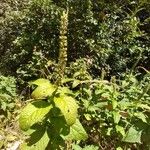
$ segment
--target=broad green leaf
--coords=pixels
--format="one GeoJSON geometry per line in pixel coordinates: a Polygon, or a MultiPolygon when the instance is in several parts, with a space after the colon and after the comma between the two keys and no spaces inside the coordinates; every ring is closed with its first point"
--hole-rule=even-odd
{"type": "Polygon", "coordinates": [[[117,106],[118,104],[118,102],[116,100],[112,100],[112,105],[114,110],[117,106]]]}
{"type": "MultiPolygon", "coordinates": [[[[27,143],[23,143],[20,148],[22,150],[45,150],[48,144],[50,139],[49,138],[47,134],[47,132],[45,132],[43,136],[35,143],[32,145],[31,145],[27,143]]],[[[38,139],[38,136],[37,137],[38,139]]]]}
{"type": "MultiPolygon", "coordinates": [[[[43,136],[39,139],[40,140],[33,144],[35,145],[31,146],[33,147],[33,150],[45,150],[48,144],[50,139],[49,138],[47,132],[45,132],[43,136]]],[[[32,136],[31,139],[32,141],[32,136]]],[[[36,136],[36,135],[35,134],[35,136],[36,136]]],[[[38,138],[38,137],[37,136],[37,138],[38,138]]]]}
{"type": "Polygon", "coordinates": [[[141,137],[142,131],[137,131],[135,128],[131,127],[130,128],[126,134],[126,135],[123,140],[124,142],[135,143],[141,143],[141,137]]]}
{"type": "Polygon", "coordinates": [[[86,99],[82,98],[81,97],[81,101],[82,101],[85,108],[88,109],[90,105],[90,101],[86,99]]]}
{"type": "Polygon", "coordinates": [[[95,104],[96,107],[100,109],[101,108],[103,108],[107,106],[108,104],[108,102],[97,102],[99,103],[95,104]]]}
{"type": "Polygon", "coordinates": [[[70,140],[85,140],[89,137],[88,136],[82,125],[78,119],[76,119],[76,122],[70,127],[70,131],[69,135],[68,135],[63,138],[70,140]]]}
{"type": "Polygon", "coordinates": [[[109,99],[110,96],[110,93],[104,91],[101,91],[101,90],[97,90],[96,94],[98,95],[98,94],[101,94],[101,97],[102,99],[109,99]],[[103,94],[102,92],[104,92],[103,94]],[[102,94],[101,94],[102,93],[102,94]]]}
{"type": "Polygon", "coordinates": [[[48,85],[44,86],[39,86],[32,92],[31,97],[35,99],[43,99],[49,96],[53,96],[52,95],[55,90],[55,88],[51,85],[48,85]]]}
{"type": "Polygon", "coordinates": [[[32,82],[30,82],[30,85],[34,85],[32,84],[40,86],[45,86],[50,84],[49,80],[42,78],[40,78],[32,82]]]}
{"type": "Polygon", "coordinates": [[[121,110],[125,110],[133,104],[127,100],[129,99],[125,99],[125,98],[119,102],[118,103],[119,106],[121,110]]]}
{"type": "Polygon", "coordinates": [[[50,119],[52,126],[48,129],[50,130],[49,133],[50,137],[52,137],[52,138],[59,135],[68,135],[70,130],[70,127],[67,125],[65,120],[63,116],[59,116],[61,117],[51,117],[50,119]]]}
{"type": "Polygon", "coordinates": [[[74,78],[78,76],[80,76],[81,72],[75,72],[73,76],[74,78]]]}
{"type": "Polygon", "coordinates": [[[20,115],[19,120],[20,128],[23,130],[27,130],[34,124],[39,122],[43,120],[45,116],[50,110],[53,107],[50,104],[44,101],[35,101],[37,102],[30,103],[26,106],[25,107],[22,111],[20,115]]]}
{"type": "Polygon", "coordinates": [[[121,116],[119,112],[115,112],[114,110],[113,115],[114,123],[117,124],[119,123],[120,119],[121,116]]]}
{"type": "Polygon", "coordinates": [[[87,93],[90,98],[92,96],[92,92],[91,89],[89,89],[83,88],[83,91],[87,93]]]}
{"type": "Polygon", "coordinates": [[[59,87],[58,89],[58,93],[60,93],[60,95],[73,95],[73,93],[69,88],[65,87],[59,87]]]}
{"type": "Polygon", "coordinates": [[[122,86],[123,88],[127,86],[127,85],[130,83],[125,80],[122,81],[122,86]]]}
{"type": "Polygon", "coordinates": [[[31,97],[35,99],[43,99],[47,97],[47,96],[51,96],[56,89],[49,81],[49,80],[41,78],[33,82],[31,82],[31,86],[32,84],[37,85],[39,86],[32,92],[31,97]]]}
{"type": "Polygon", "coordinates": [[[138,112],[134,114],[137,118],[141,119],[143,122],[147,123],[146,119],[146,115],[145,117],[144,113],[140,112],[138,112]]]}
{"type": "Polygon", "coordinates": [[[76,103],[75,99],[69,96],[62,95],[62,96],[57,98],[56,96],[54,99],[54,100],[56,107],[60,109],[65,118],[66,121],[68,125],[73,125],[76,121],[77,115],[77,111],[78,105],[76,103]]]}
{"type": "Polygon", "coordinates": [[[65,142],[61,136],[62,135],[64,136],[69,134],[69,126],[66,125],[66,122],[63,116],[59,117],[54,117],[50,118],[51,124],[49,126],[47,130],[48,135],[50,139],[50,141],[48,149],[56,150],[60,148],[62,145],[62,148],[65,144],[65,142]]]}
{"type": "Polygon", "coordinates": [[[118,125],[116,125],[116,131],[120,133],[121,133],[121,134],[124,138],[125,134],[125,131],[123,127],[118,125]]]}
{"type": "Polygon", "coordinates": [[[80,83],[80,80],[74,80],[72,85],[72,89],[73,88],[77,87],[80,83]]]}

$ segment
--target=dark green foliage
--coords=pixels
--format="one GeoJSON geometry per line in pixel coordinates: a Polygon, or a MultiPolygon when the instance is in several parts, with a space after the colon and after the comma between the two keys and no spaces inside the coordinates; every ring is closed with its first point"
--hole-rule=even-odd
{"type": "Polygon", "coordinates": [[[3,111],[7,113],[7,111],[10,112],[8,111],[12,111],[15,105],[15,99],[17,95],[16,92],[16,82],[15,78],[11,77],[8,77],[0,76],[0,111],[3,111]]]}
{"type": "MultiPolygon", "coordinates": [[[[150,13],[148,9],[149,3],[145,1],[135,2],[130,1],[118,2],[114,1],[109,3],[89,0],[83,2],[79,0],[75,1],[64,1],[60,2],[54,1],[46,1],[34,0],[29,3],[27,9],[19,9],[23,7],[18,5],[18,11],[15,11],[15,8],[11,8],[13,11],[8,12],[8,16],[2,19],[2,27],[1,54],[4,56],[1,60],[1,70],[5,73],[9,72],[15,74],[18,67],[24,72],[28,72],[29,76],[38,76],[27,71],[25,68],[30,68],[32,56],[34,55],[33,51],[41,51],[42,55],[41,61],[43,61],[43,57],[49,59],[53,59],[57,61],[59,46],[59,34],[60,16],[63,9],[68,6],[69,11],[68,34],[68,63],[74,61],[78,58],[85,58],[90,62],[89,65],[91,71],[94,76],[97,76],[104,68],[109,75],[115,75],[120,76],[120,73],[132,68],[133,64],[139,59],[138,63],[136,64],[149,69],[148,62],[149,64],[149,32],[148,30],[150,13]]],[[[34,66],[37,68],[35,63],[34,66]]]]}
{"type": "MultiPolygon", "coordinates": [[[[120,147],[123,149],[127,148],[144,149],[149,149],[149,141],[146,139],[149,138],[149,134],[146,134],[150,127],[149,123],[150,103],[150,97],[149,93],[150,87],[149,73],[144,77],[142,81],[139,82],[134,75],[130,74],[131,75],[126,75],[122,77],[122,80],[118,80],[114,77],[112,77],[110,82],[103,80],[103,74],[100,80],[82,80],[84,79],[77,80],[73,79],[73,85],[76,81],[78,89],[74,88],[80,105],[80,118],[82,118],[82,122],[85,128],[89,135],[89,139],[84,143],[81,144],[81,146],[85,145],[92,144],[96,145],[106,150],[111,147],[115,148],[120,147]]],[[[80,75],[83,76],[78,72],[80,75]]]]}

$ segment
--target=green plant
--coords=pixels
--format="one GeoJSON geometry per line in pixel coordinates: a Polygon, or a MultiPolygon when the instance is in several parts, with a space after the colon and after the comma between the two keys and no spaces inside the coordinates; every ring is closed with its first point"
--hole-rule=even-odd
{"type": "Polygon", "coordinates": [[[139,82],[133,74],[122,76],[122,79],[119,80],[112,77],[111,81],[109,82],[103,79],[103,74],[101,79],[97,80],[73,80],[73,88],[79,88],[76,92],[76,97],[80,102],[80,112],[79,112],[82,123],[86,129],[86,130],[89,135],[89,139],[85,141],[84,145],[88,145],[88,143],[92,143],[103,149],[107,149],[110,147],[115,147],[113,148],[121,147],[124,149],[130,148],[130,149],[134,148],[138,149],[142,148],[143,149],[148,149],[150,145],[149,141],[147,139],[150,135],[147,133],[150,128],[150,120],[149,116],[150,110],[150,104],[149,106],[150,99],[149,88],[150,90],[149,81],[150,83],[149,77],[149,73],[139,82]]]}
{"type": "Polygon", "coordinates": [[[0,76],[0,111],[2,111],[6,113],[7,115],[7,112],[12,111],[15,106],[15,100],[17,96],[16,91],[16,82],[15,78],[11,77],[0,76]]]}
{"type": "Polygon", "coordinates": [[[33,92],[32,91],[31,97],[36,101],[28,104],[23,110],[20,115],[19,121],[20,127],[22,130],[26,131],[30,129],[29,134],[30,132],[30,138],[28,142],[22,145],[21,149],[38,149],[42,150],[47,149],[63,149],[61,148],[69,149],[72,140],[86,140],[87,136],[86,132],[77,118],[77,112],[78,106],[75,99],[73,97],[73,92],[68,89],[70,88],[65,87],[61,87],[67,60],[67,39],[66,35],[67,31],[68,15],[64,10],[61,17],[60,40],[60,45],[58,65],[58,77],[55,85],[50,84],[49,80],[43,79],[39,79],[31,83],[31,85],[37,86],[33,92]],[[39,136],[39,139],[35,138],[35,137],[39,136]]]}
{"type": "MultiPolygon", "coordinates": [[[[2,55],[0,63],[1,71],[6,74],[10,73],[16,75],[25,76],[25,80],[32,80],[37,74],[40,76],[41,72],[33,72],[33,70],[39,68],[39,64],[34,63],[33,57],[35,56],[34,47],[47,59],[56,62],[59,54],[59,35],[60,15],[63,9],[68,5],[68,30],[67,34],[68,42],[68,60],[67,65],[81,58],[89,60],[91,63],[88,64],[93,77],[97,77],[104,68],[107,71],[108,77],[112,75],[120,76],[121,73],[124,72],[132,67],[132,63],[136,61],[139,56],[139,53],[141,53],[138,65],[142,66],[149,70],[149,49],[149,31],[147,27],[149,24],[149,10],[147,9],[149,6],[149,2],[145,1],[125,1],[121,3],[116,1],[110,1],[110,3],[104,0],[102,2],[89,0],[82,2],[79,0],[74,1],[68,0],[64,0],[60,2],[44,0],[45,1],[36,0],[32,0],[27,6],[24,1],[20,2],[17,1],[19,5],[17,12],[14,5],[11,6],[12,10],[2,19],[2,26],[1,30],[2,34],[0,42],[2,55]],[[25,9],[21,9],[23,5],[25,9]],[[26,78],[28,74],[30,78],[26,78]],[[17,70],[21,71],[16,73],[17,70]]],[[[42,62],[43,59],[40,60],[41,66],[43,66],[42,62]]]]}
{"type": "Polygon", "coordinates": [[[57,87],[49,83],[49,80],[43,79],[39,79],[31,83],[31,85],[35,85],[37,86],[31,95],[35,99],[24,108],[23,109],[20,115],[19,121],[21,129],[27,132],[30,136],[27,143],[24,143],[21,147],[26,150],[29,149],[38,149],[42,150],[47,149],[61,149],[69,146],[69,142],[71,140],[84,140],[88,137],[84,129],[81,124],[77,118],[77,110],[78,106],[76,101],[73,97],[72,98],[73,94],[67,87],[57,87]],[[65,145],[65,141],[69,141],[66,144],[65,145]]]}
{"type": "MultiPolygon", "coordinates": [[[[149,8],[150,3],[146,0],[141,0],[137,1],[133,0],[128,1],[88,0],[84,1],[78,0],[63,0],[59,1],[55,0],[30,0],[17,1],[8,0],[7,2],[2,1],[3,10],[0,9],[0,26],[2,24],[0,42],[0,71],[4,74],[12,74],[17,77],[17,82],[24,84],[31,80],[41,78],[30,83],[34,90],[31,95],[32,98],[22,110],[19,121],[21,129],[30,137],[21,145],[21,149],[37,149],[41,150],[48,149],[73,149],[77,150],[102,149],[104,150],[113,149],[119,150],[124,149],[142,149],[146,150],[150,148],[149,138],[150,124],[150,89],[149,84],[150,80],[149,73],[149,53],[150,47],[149,42],[150,34],[148,26],[150,13],[149,8]]],[[[16,115],[14,109],[15,101],[9,91],[5,90],[5,96],[0,103],[1,109],[3,113],[11,111],[16,115]]],[[[4,85],[6,89],[10,85],[4,85]]],[[[22,89],[21,85],[18,89],[22,89]]]]}

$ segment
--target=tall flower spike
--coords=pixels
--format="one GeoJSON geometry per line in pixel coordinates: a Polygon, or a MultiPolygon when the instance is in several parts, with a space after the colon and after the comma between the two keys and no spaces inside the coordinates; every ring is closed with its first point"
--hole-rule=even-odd
{"type": "Polygon", "coordinates": [[[61,18],[60,25],[60,29],[59,44],[59,51],[58,66],[58,71],[59,79],[58,77],[57,81],[58,86],[61,82],[62,77],[63,78],[66,65],[67,61],[67,44],[68,46],[67,41],[67,36],[68,20],[68,11],[63,11],[61,18]]]}

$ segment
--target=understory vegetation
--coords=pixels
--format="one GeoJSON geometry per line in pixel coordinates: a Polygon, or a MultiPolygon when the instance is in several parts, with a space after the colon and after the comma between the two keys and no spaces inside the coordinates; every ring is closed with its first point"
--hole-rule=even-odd
{"type": "Polygon", "coordinates": [[[1,0],[0,5],[0,109],[0,149],[5,150],[150,150],[150,0],[63,0],[59,1],[55,0],[1,0]]]}

